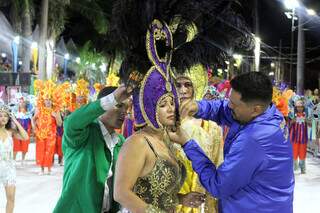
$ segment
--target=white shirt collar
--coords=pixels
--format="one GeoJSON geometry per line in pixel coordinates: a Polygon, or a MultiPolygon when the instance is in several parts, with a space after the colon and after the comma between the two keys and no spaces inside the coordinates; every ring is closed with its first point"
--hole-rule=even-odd
{"type": "Polygon", "coordinates": [[[101,121],[99,119],[98,123],[99,121],[100,128],[105,142],[107,146],[110,151],[112,156],[113,156],[113,150],[116,144],[120,141],[118,135],[114,132],[110,134],[109,132],[101,121]]]}

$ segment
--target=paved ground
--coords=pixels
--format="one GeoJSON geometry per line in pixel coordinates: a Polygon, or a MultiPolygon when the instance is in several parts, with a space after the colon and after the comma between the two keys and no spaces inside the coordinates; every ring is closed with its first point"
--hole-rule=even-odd
{"type": "MultiPolygon", "coordinates": [[[[16,200],[15,213],[51,213],[60,194],[62,180],[63,168],[55,164],[52,175],[39,176],[38,174],[40,170],[35,164],[33,159],[34,157],[34,144],[31,144],[30,148],[30,152],[28,156],[28,161],[25,166],[21,167],[19,161],[17,164],[17,185],[16,200]]],[[[309,157],[307,161],[307,175],[296,174],[296,186],[295,190],[294,213],[320,213],[320,159],[311,157],[309,157]]],[[[5,213],[5,196],[3,187],[0,187],[0,213],[5,213]]]]}
{"type": "MultiPolygon", "coordinates": [[[[22,168],[19,161],[17,163],[17,175],[16,198],[15,213],[51,213],[59,197],[61,191],[63,171],[63,167],[57,164],[57,159],[55,160],[55,164],[52,170],[52,175],[39,176],[40,168],[35,165],[34,156],[34,144],[30,144],[28,156],[28,160],[22,168]]],[[[5,213],[5,194],[4,189],[1,185],[0,190],[0,213],[5,213]]]]}

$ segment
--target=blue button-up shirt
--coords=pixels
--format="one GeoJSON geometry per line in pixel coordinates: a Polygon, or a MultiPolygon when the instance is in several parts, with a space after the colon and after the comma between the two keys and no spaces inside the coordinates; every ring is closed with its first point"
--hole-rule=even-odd
{"type": "Polygon", "coordinates": [[[224,145],[224,162],[217,168],[205,154],[195,141],[192,140],[185,144],[183,148],[187,156],[192,162],[193,169],[196,171],[203,186],[215,197],[219,198],[219,212],[228,213],[293,213],[293,202],[294,180],[293,167],[292,148],[288,138],[288,131],[281,113],[272,105],[262,114],[247,124],[241,125],[232,118],[231,110],[228,106],[228,101],[202,101],[198,103],[198,112],[195,117],[214,121],[221,125],[228,125],[230,129],[224,145]]]}

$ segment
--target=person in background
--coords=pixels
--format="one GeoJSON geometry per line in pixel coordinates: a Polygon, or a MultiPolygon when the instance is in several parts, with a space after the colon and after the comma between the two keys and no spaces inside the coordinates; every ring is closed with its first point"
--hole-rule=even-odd
{"type": "MultiPolygon", "coordinates": [[[[218,166],[220,165],[223,160],[223,147],[222,128],[218,126],[215,122],[198,119],[188,116],[184,117],[181,117],[181,126],[189,135],[197,141],[199,146],[203,149],[209,158],[218,166]]],[[[184,75],[177,76],[176,80],[176,84],[181,104],[191,100],[201,100],[209,79],[206,78],[205,71],[202,66],[196,66],[184,75]]],[[[191,163],[187,158],[182,149],[179,148],[178,156],[183,162],[187,170],[187,177],[179,193],[186,194],[193,191],[204,193],[207,191],[201,185],[197,174],[193,171],[191,163]]],[[[208,192],[206,198],[205,204],[198,208],[192,208],[184,206],[179,206],[178,212],[186,212],[184,213],[193,212],[193,213],[200,212],[209,212],[211,213],[218,212],[216,199],[212,197],[208,192]]]]}
{"type": "Polygon", "coordinates": [[[25,158],[28,151],[28,149],[30,142],[30,137],[32,128],[31,121],[32,116],[28,111],[27,107],[27,103],[22,96],[19,100],[18,112],[16,112],[16,117],[18,121],[23,127],[27,132],[29,137],[28,138],[27,140],[21,140],[14,138],[14,144],[13,148],[14,160],[16,160],[16,157],[18,152],[22,152],[22,156],[21,165],[24,165],[25,158]]]}
{"type": "Polygon", "coordinates": [[[28,134],[14,116],[10,113],[9,108],[5,105],[0,105],[0,183],[4,185],[6,196],[7,201],[6,206],[6,213],[13,213],[15,200],[16,182],[16,172],[15,165],[13,157],[13,139],[26,140],[29,138],[28,134]],[[15,128],[12,128],[14,124],[15,128]]]}
{"type": "Polygon", "coordinates": [[[60,106],[59,100],[55,94],[59,93],[57,85],[50,80],[43,82],[38,79],[35,83],[35,88],[38,97],[37,102],[37,108],[34,115],[32,123],[35,128],[36,144],[36,164],[42,168],[38,175],[45,175],[43,174],[51,175],[51,170],[53,163],[53,159],[55,150],[56,142],[56,136],[57,126],[61,126],[62,122],[59,104],[60,106]],[[47,171],[44,169],[47,168],[47,171]]]}
{"type": "Polygon", "coordinates": [[[300,167],[301,173],[304,174],[306,173],[306,163],[305,163],[307,151],[308,137],[308,122],[306,108],[303,99],[299,99],[294,102],[295,110],[293,116],[290,116],[290,140],[292,144],[293,148],[293,150],[294,170],[298,170],[299,166],[300,167]]]}

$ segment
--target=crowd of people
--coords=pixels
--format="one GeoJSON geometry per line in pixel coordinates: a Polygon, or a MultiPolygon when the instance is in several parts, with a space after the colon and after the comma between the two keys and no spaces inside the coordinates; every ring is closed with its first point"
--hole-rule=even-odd
{"type": "Polygon", "coordinates": [[[231,82],[224,80],[212,83],[205,67],[196,67],[184,75],[179,75],[172,81],[165,79],[158,70],[153,70],[144,77],[144,84],[132,94],[127,92],[129,88],[124,85],[118,87],[95,85],[94,97],[90,97],[90,86],[85,80],[79,80],[77,86],[72,89],[70,83],[55,84],[51,81],[35,81],[37,100],[34,105],[24,96],[17,96],[16,106],[1,104],[1,169],[1,181],[5,186],[7,198],[7,212],[12,212],[14,203],[16,174],[15,168],[17,156],[21,151],[21,165],[24,165],[31,137],[35,137],[36,149],[36,164],[40,167],[39,175],[50,175],[55,153],[58,155],[59,163],[65,167],[62,195],[55,208],[54,212],[62,212],[66,209],[76,212],[83,210],[90,212],[115,212],[120,211],[141,212],[145,211],[162,212],[218,212],[220,208],[228,212],[241,209],[246,212],[245,203],[252,205],[259,195],[269,193],[268,189],[253,188],[251,194],[249,188],[261,185],[271,187],[288,185],[281,193],[282,198],[286,197],[286,205],[272,203],[273,208],[286,211],[292,207],[293,176],[288,175],[293,164],[293,170],[300,170],[302,174],[306,173],[306,159],[307,151],[315,157],[320,157],[319,126],[320,107],[318,90],[307,90],[304,96],[299,96],[285,86],[273,85],[264,74],[252,72],[235,77],[231,82]],[[280,166],[285,157],[287,161],[276,173],[288,178],[279,182],[272,180],[271,169],[280,166]],[[239,206],[228,199],[231,195],[237,197],[237,193],[244,197],[239,206]],[[253,196],[253,190],[267,190],[253,196]],[[253,83],[249,87],[244,84],[247,80],[253,83]],[[248,201],[244,191],[252,196],[248,201]],[[270,142],[284,141],[276,145],[270,142]],[[282,157],[278,163],[277,155],[282,157]],[[76,194],[79,199],[72,199],[76,194]],[[75,185],[89,186],[83,188],[75,185]]]}

